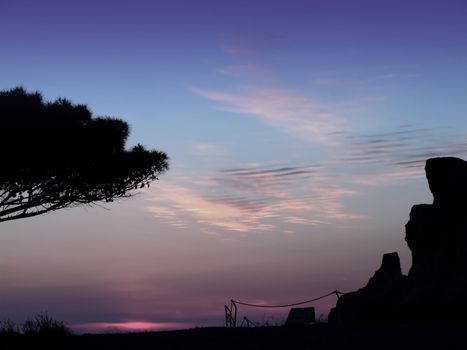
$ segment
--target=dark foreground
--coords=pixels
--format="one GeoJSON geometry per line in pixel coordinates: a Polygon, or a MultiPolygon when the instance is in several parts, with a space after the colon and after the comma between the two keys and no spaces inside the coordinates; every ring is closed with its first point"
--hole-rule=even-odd
{"type": "Polygon", "coordinates": [[[277,349],[393,349],[467,349],[467,325],[450,326],[446,325],[415,325],[393,326],[339,326],[323,324],[318,324],[307,328],[294,329],[278,327],[242,328],[231,329],[223,328],[201,328],[186,330],[158,332],[114,334],[81,335],[58,338],[30,337],[24,336],[0,337],[0,349],[44,348],[51,349],[160,349],[260,349],[272,350],[277,349]]]}

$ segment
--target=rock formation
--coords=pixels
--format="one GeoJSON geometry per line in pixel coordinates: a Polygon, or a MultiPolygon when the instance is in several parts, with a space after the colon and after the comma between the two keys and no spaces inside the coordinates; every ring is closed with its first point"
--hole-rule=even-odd
{"type": "Polygon", "coordinates": [[[369,281],[367,285],[357,291],[343,295],[329,315],[329,323],[374,323],[378,322],[389,323],[422,322],[467,322],[467,162],[457,158],[435,158],[427,160],[425,170],[429,186],[434,198],[433,204],[419,204],[412,207],[409,221],[406,225],[406,241],[412,253],[412,266],[407,276],[402,276],[398,254],[394,253],[385,254],[380,268],[369,281]]]}

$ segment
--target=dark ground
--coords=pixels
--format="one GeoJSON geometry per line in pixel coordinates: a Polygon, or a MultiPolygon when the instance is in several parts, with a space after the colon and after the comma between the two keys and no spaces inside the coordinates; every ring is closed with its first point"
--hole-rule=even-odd
{"type": "Polygon", "coordinates": [[[421,325],[387,326],[339,326],[323,324],[317,324],[306,328],[261,327],[255,328],[199,328],[187,330],[160,332],[81,335],[72,336],[63,338],[49,338],[18,336],[0,338],[0,349],[33,349],[37,348],[54,349],[184,349],[268,349],[395,349],[467,349],[467,325],[421,325]]]}

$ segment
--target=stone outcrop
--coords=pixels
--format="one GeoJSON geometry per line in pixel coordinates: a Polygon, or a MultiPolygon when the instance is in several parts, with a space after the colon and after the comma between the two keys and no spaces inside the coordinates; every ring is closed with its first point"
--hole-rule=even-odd
{"type": "Polygon", "coordinates": [[[397,253],[385,254],[380,268],[369,281],[367,285],[357,291],[343,295],[329,315],[329,321],[337,323],[373,323],[378,322],[389,323],[412,322],[467,322],[467,162],[457,158],[435,158],[427,160],[425,169],[429,187],[434,197],[433,204],[419,204],[412,207],[409,221],[406,225],[406,241],[412,254],[412,266],[407,276],[402,275],[397,253]]]}
{"type": "Polygon", "coordinates": [[[332,309],[329,318],[329,322],[334,323],[361,323],[367,320],[372,320],[372,322],[388,322],[396,318],[392,311],[394,308],[393,301],[397,299],[398,294],[406,278],[401,272],[400,261],[397,252],[384,254],[381,266],[370,279],[366,286],[355,292],[347,293],[340,298],[337,304],[336,308],[332,309]]]}

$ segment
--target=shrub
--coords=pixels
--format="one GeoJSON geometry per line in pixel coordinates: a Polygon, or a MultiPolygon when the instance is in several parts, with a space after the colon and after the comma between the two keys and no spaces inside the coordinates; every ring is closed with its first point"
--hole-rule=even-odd
{"type": "Polygon", "coordinates": [[[7,320],[1,321],[0,324],[0,335],[2,336],[6,336],[19,335],[20,333],[19,327],[12,321],[8,319],[7,320]]]}
{"type": "Polygon", "coordinates": [[[58,321],[49,316],[47,313],[41,313],[33,319],[26,320],[22,326],[22,330],[23,334],[28,335],[54,336],[68,336],[72,334],[72,332],[62,321],[58,321]]]}

